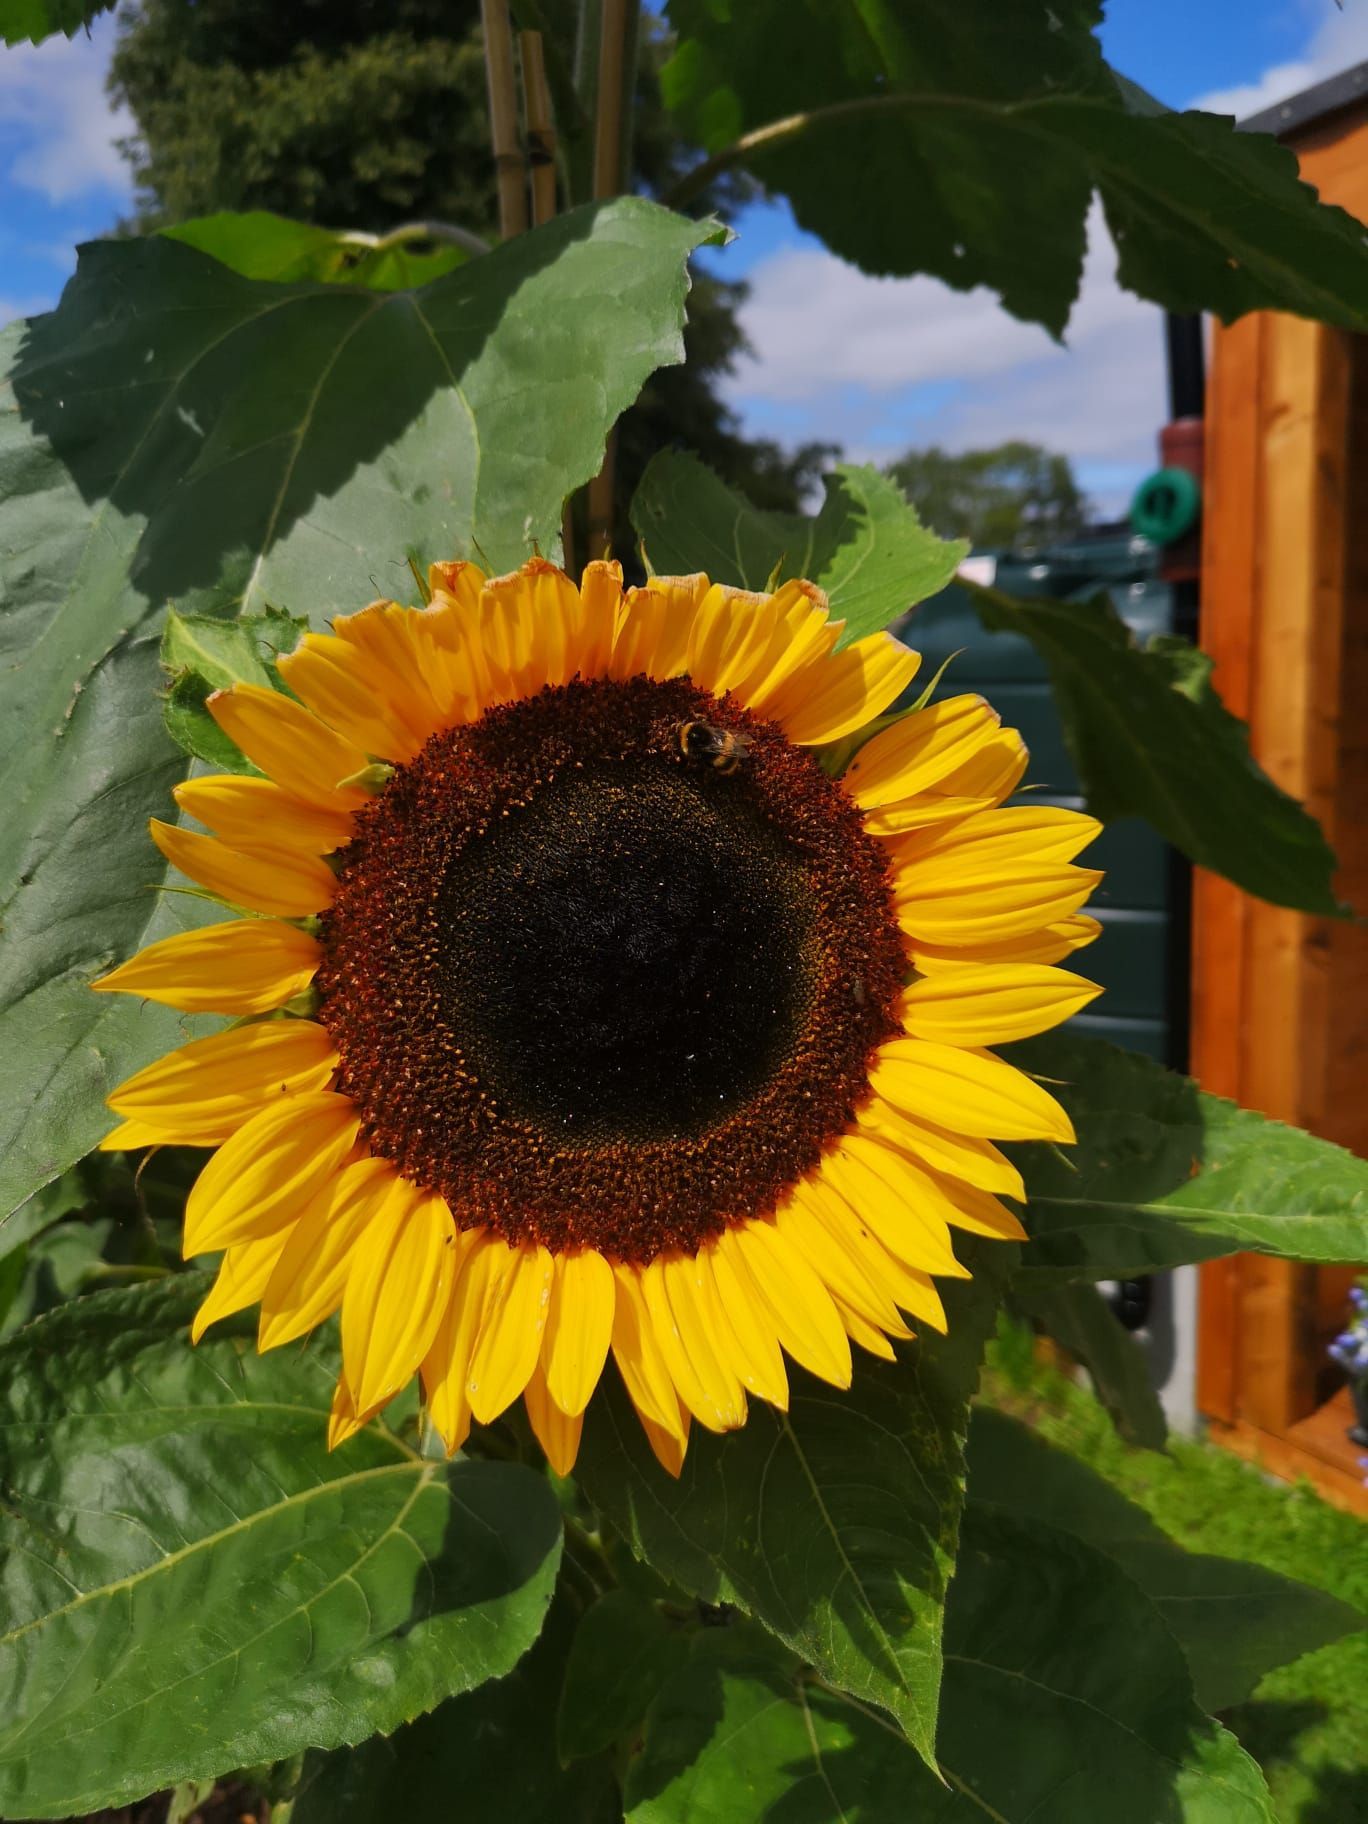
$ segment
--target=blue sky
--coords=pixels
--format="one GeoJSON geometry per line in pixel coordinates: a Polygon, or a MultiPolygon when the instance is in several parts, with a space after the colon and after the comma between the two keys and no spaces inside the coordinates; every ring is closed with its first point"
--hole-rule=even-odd
{"type": "MultiPolygon", "coordinates": [[[[717,266],[753,286],[743,320],[758,356],[741,364],[729,395],[747,427],[791,443],[814,437],[837,441],[856,459],[887,460],[912,443],[938,441],[965,449],[1020,434],[1068,451],[1100,510],[1117,511],[1150,461],[1164,403],[1158,313],[1116,290],[1105,235],[1096,235],[1066,352],[1005,315],[984,293],[957,294],[930,280],[876,281],[854,272],[797,231],[783,205],[750,209],[717,266]]],[[[113,143],[130,125],[113,117],[102,88],[114,27],[107,16],[85,37],[0,52],[0,320],[51,307],[74,266],[76,244],[113,226],[131,201],[127,170],[113,143]]],[[[1368,56],[1368,0],[1188,0],[1110,0],[1102,39],[1112,62],[1172,106],[1205,103],[1242,116],[1368,56]]]]}

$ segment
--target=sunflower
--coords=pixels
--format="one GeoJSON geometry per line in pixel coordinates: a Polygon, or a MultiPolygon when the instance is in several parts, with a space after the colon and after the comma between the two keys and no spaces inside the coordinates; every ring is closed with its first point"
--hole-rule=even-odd
{"type": "Polygon", "coordinates": [[[886,1359],[914,1325],[945,1328],[937,1278],[964,1277],[952,1233],[1016,1239],[1021,1177],[994,1140],[1071,1140],[1068,1118],[1042,1087],[986,1049],[1063,1021],[1098,991],[1057,963],[1099,929],[1079,909],[1100,875],[1071,864],[1099,827],[1083,814],[1043,805],[1005,806],[1027,763],[1024,744],[977,695],[953,696],[892,719],[860,741],[912,680],[919,658],[883,633],[842,646],[821,591],[801,580],[759,595],[681,576],[624,592],[618,565],[591,563],[578,586],[547,560],[495,579],[462,562],[433,566],[426,607],[373,603],[277,661],[287,693],[241,683],[209,699],[210,714],[255,770],[193,779],[175,789],[180,810],[210,833],[153,820],[161,853],[236,916],[151,945],[95,985],[236,1021],[139,1072],[112,1094],[111,1150],[172,1142],[215,1148],[186,1202],[185,1255],[224,1251],[194,1329],[260,1301],[260,1348],[281,1347],[340,1310],[342,1361],[329,1438],[346,1440],[419,1373],[431,1421],[450,1451],[522,1397],[532,1429],[558,1472],[573,1465],[585,1410],[611,1352],[658,1459],[678,1474],[693,1421],[719,1433],[744,1424],[748,1397],[787,1404],[786,1357],[841,1388],[852,1379],[851,1342],[886,1359]]]}

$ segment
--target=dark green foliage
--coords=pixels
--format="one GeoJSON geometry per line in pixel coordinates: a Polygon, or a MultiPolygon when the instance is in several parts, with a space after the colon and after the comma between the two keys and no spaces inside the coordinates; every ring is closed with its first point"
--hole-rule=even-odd
{"type": "Polygon", "coordinates": [[[688,254],[708,230],[635,198],[567,215],[416,292],[375,294],[349,287],[259,285],[164,237],[94,244],[55,312],[5,333],[16,410],[0,419],[0,459],[11,485],[0,505],[0,559],[7,571],[0,627],[0,754],[11,802],[0,833],[0,895],[8,906],[0,988],[0,1211],[8,1211],[90,1148],[110,1125],[102,1100],[116,1081],[187,1035],[171,1012],[88,990],[103,968],[207,910],[199,899],[155,891],[168,877],[145,831],[149,814],[165,814],[184,763],[163,730],[158,648],[169,599],[184,617],[235,618],[304,607],[316,626],[383,593],[411,597],[408,559],[477,554],[498,569],[555,546],[564,496],[594,472],[609,427],[654,365],[679,358],[688,254]]]}
{"type": "Polygon", "coordinates": [[[1340,1147],[1200,1091],[1196,1084],[1144,1057],[1097,1041],[1061,1032],[1007,1048],[1006,1055],[1021,1068],[1040,1074],[1072,1115],[1079,1144],[1066,1150],[1039,1146],[1019,1149],[1029,1203],[1031,1240],[1023,1247],[1021,1273],[1036,1282],[1126,1277],[1248,1249],[1297,1260],[1330,1263],[1364,1258],[1368,1213],[1368,1163],[1340,1147]]]}
{"type": "Polygon", "coordinates": [[[1319,204],[1314,189],[1298,180],[1295,156],[1268,137],[1241,134],[1222,116],[1170,113],[1106,65],[1095,35],[1102,8],[1090,0],[1030,0],[1005,8],[996,0],[871,0],[857,7],[791,0],[779,29],[771,8],[670,0],[680,45],[665,73],[665,95],[684,129],[716,155],[776,121],[789,129],[758,141],[737,164],[790,198],[797,220],[843,257],[875,274],[932,273],[960,289],[989,285],[1013,313],[1062,333],[1079,288],[1090,199],[1098,192],[1118,247],[1121,282],[1173,310],[1209,309],[1226,319],[1269,304],[1359,329],[1368,324],[1368,253],[1360,225],[1347,212],[1319,204]]]}
{"type": "Polygon", "coordinates": [[[1105,594],[1084,602],[1020,601],[965,582],[985,628],[1027,638],[1048,664],[1059,716],[1090,810],[1107,823],[1128,815],[1139,815],[1190,859],[1273,903],[1331,917],[1346,913],[1332,887],[1336,859],[1315,819],[1268,777],[1250,754],[1247,727],[1226,708],[1211,682],[1212,660],[1177,636],[1158,636],[1142,649],[1105,594]]]}
{"type": "Polygon", "coordinates": [[[520,1465],[429,1462],[395,1431],[372,1426],[344,1450],[328,1454],[325,1429],[338,1358],[328,1342],[258,1356],[251,1321],[233,1320],[192,1352],[185,1328],[209,1281],[200,1275],[68,1304],[0,1347],[1,1540],[7,1548],[0,1654],[0,1806],[7,1818],[64,1817],[167,1785],[390,1731],[449,1696],[509,1671],[540,1633],[561,1552],[559,1516],[547,1485],[520,1465]]]}
{"type": "Polygon", "coordinates": [[[993,548],[1031,547],[1064,541],[1078,534],[1086,524],[1088,504],[1075,479],[1069,458],[1023,440],[1012,440],[990,449],[953,453],[936,446],[910,450],[889,466],[888,472],[916,510],[923,523],[945,537],[966,538],[975,546],[993,548]]]}

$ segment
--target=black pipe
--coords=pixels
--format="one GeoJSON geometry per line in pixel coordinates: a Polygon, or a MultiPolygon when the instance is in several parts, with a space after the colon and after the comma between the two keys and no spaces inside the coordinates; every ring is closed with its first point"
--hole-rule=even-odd
{"type": "Polygon", "coordinates": [[[1170,420],[1203,416],[1205,397],[1205,366],[1202,315],[1182,315],[1170,312],[1165,315],[1169,404],[1170,420]]]}

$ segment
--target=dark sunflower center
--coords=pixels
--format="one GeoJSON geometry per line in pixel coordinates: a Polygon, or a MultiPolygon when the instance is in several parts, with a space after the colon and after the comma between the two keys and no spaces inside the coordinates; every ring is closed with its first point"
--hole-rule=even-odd
{"type": "Polygon", "coordinates": [[[696,1133],[748,1101],[794,1048],[811,998],[811,912],[799,862],[741,793],[713,789],[664,754],[561,777],[456,858],[439,897],[447,937],[443,1011],[473,1071],[509,1112],[571,1137],[637,1141],[696,1133]]]}
{"type": "Polygon", "coordinates": [[[695,1248],[729,1222],[767,1212],[845,1126],[866,1091],[870,1054],[891,1033],[904,962],[882,855],[846,794],[775,726],[679,681],[635,680],[558,686],[433,738],[360,816],[323,929],[320,1016],[338,1044],[340,1086],[359,1106],[368,1145],[418,1183],[443,1194],[461,1226],[487,1225],[511,1242],[593,1246],[613,1257],[644,1262],[670,1247],[695,1248]]]}

